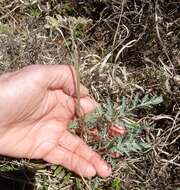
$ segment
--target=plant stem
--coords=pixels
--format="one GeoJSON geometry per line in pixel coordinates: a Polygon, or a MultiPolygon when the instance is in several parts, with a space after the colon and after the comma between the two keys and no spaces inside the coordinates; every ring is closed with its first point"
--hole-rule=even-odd
{"type": "Polygon", "coordinates": [[[76,74],[76,94],[77,98],[76,111],[77,116],[80,117],[80,74],[79,70],[80,62],[80,54],[79,49],[76,43],[75,42],[74,38],[73,31],[71,31],[72,41],[72,45],[74,54],[73,59],[74,57],[74,63],[76,74]]]}

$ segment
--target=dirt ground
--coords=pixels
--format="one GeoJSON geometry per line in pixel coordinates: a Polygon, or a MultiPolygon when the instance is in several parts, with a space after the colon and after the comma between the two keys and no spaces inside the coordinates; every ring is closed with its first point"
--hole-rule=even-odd
{"type": "Polygon", "coordinates": [[[0,162],[0,176],[11,176],[15,182],[19,177],[14,177],[13,172],[20,168],[27,168],[34,173],[34,177],[25,178],[23,184],[27,184],[34,179],[33,188],[37,190],[73,189],[114,190],[180,190],[180,4],[179,0],[86,0],[66,0],[62,1],[58,0],[47,1],[29,0],[0,0],[0,74],[19,69],[27,65],[36,64],[73,64],[72,58],[69,54],[69,48],[73,47],[70,38],[70,28],[76,24],[76,28],[73,28],[80,52],[81,60],[80,70],[81,76],[81,80],[90,90],[92,96],[101,103],[106,102],[109,98],[113,103],[121,104],[122,97],[132,100],[137,93],[142,97],[147,94],[151,96],[157,95],[163,97],[163,102],[160,106],[156,106],[151,109],[140,111],[136,120],[143,120],[147,126],[139,136],[152,145],[147,151],[132,152],[129,156],[123,156],[113,161],[113,175],[106,179],[101,179],[97,177],[90,179],[82,179],[60,167],[49,165],[40,161],[35,161],[19,160],[1,157],[0,162]],[[6,171],[6,175],[2,174],[6,171]]]}

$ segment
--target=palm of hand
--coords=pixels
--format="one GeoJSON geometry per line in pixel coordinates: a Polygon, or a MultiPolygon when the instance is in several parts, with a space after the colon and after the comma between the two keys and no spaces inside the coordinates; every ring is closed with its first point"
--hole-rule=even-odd
{"type": "MultiPolygon", "coordinates": [[[[70,95],[74,90],[72,86],[67,87],[70,89],[57,88],[54,84],[49,85],[38,85],[43,83],[41,78],[37,72],[32,80],[32,76],[33,68],[29,69],[26,69],[12,76],[10,82],[6,83],[5,93],[8,97],[1,97],[1,101],[5,98],[8,100],[0,105],[6,105],[6,109],[0,118],[0,122],[2,125],[1,130],[3,131],[0,143],[0,147],[6,147],[1,149],[1,154],[16,157],[20,157],[38,159],[44,159],[44,160],[54,164],[60,164],[80,175],[87,176],[93,176],[97,172],[100,176],[105,177],[110,174],[110,170],[102,159],[78,137],[71,134],[67,129],[70,120],[74,118],[76,114],[75,111],[76,99],[70,95]],[[9,88],[13,92],[13,96],[9,92],[9,88]],[[67,92],[69,89],[71,92],[67,92]]],[[[83,113],[85,114],[93,110],[96,106],[95,100],[93,100],[84,93],[81,98],[81,108],[83,113]]],[[[59,80],[58,83],[62,83],[59,80]]],[[[72,84],[72,81],[68,81],[72,84]]]]}

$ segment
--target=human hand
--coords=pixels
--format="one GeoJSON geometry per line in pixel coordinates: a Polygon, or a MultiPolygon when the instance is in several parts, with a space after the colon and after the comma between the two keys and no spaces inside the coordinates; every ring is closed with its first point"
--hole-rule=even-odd
{"type": "MultiPolygon", "coordinates": [[[[13,157],[35,159],[41,159],[54,164],[59,164],[80,175],[87,177],[98,175],[102,177],[106,177],[110,175],[111,169],[101,157],[82,141],[79,137],[75,136],[68,131],[68,123],[76,116],[76,79],[73,67],[62,65],[35,65],[26,67],[21,70],[14,72],[5,74],[0,77],[0,155],[4,155],[13,157]]],[[[97,103],[88,96],[88,91],[82,84],[80,87],[80,95],[81,113],[86,114],[96,109],[97,103]]]]}

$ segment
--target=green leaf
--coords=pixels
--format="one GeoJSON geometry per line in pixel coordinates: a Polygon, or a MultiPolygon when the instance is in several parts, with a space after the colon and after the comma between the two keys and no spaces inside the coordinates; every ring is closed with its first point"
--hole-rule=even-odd
{"type": "Polygon", "coordinates": [[[75,121],[71,121],[69,125],[69,128],[72,129],[77,129],[79,126],[77,122],[75,121]]]}
{"type": "Polygon", "coordinates": [[[136,152],[143,150],[142,149],[142,148],[138,143],[134,142],[131,144],[133,150],[136,152]]]}
{"type": "Polygon", "coordinates": [[[147,93],[143,98],[141,102],[142,104],[146,103],[149,99],[149,95],[147,93]]]}
{"type": "Polygon", "coordinates": [[[90,127],[94,127],[93,126],[102,115],[102,113],[103,113],[101,108],[97,108],[99,109],[96,109],[96,111],[87,115],[84,120],[86,126],[90,128],[90,127]]]}
{"type": "Polygon", "coordinates": [[[114,109],[113,108],[113,104],[109,99],[106,106],[107,111],[106,114],[111,117],[113,117],[114,109]]]}
{"type": "Polygon", "coordinates": [[[137,93],[133,100],[133,103],[132,108],[135,108],[138,104],[140,100],[139,99],[139,95],[137,93]]]}
{"type": "Polygon", "coordinates": [[[157,105],[163,102],[163,100],[162,96],[158,96],[160,97],[153,97],[155,98],[151,100],[151,104],[153,105],[157,105]]]}
{"type": "Polygon", "coordinates": [[[150,147],[151,149],[151,145],[145,142],[142,141],[139,143],[141,147],[145,150],[149,149],[150,147]]]}
{"type": "Polygon", "coordinates": [[[124,96],[122,99],[121,112],[119,113],[124,114],[125,113],[126,107],[126,98],[124,96]]]}

